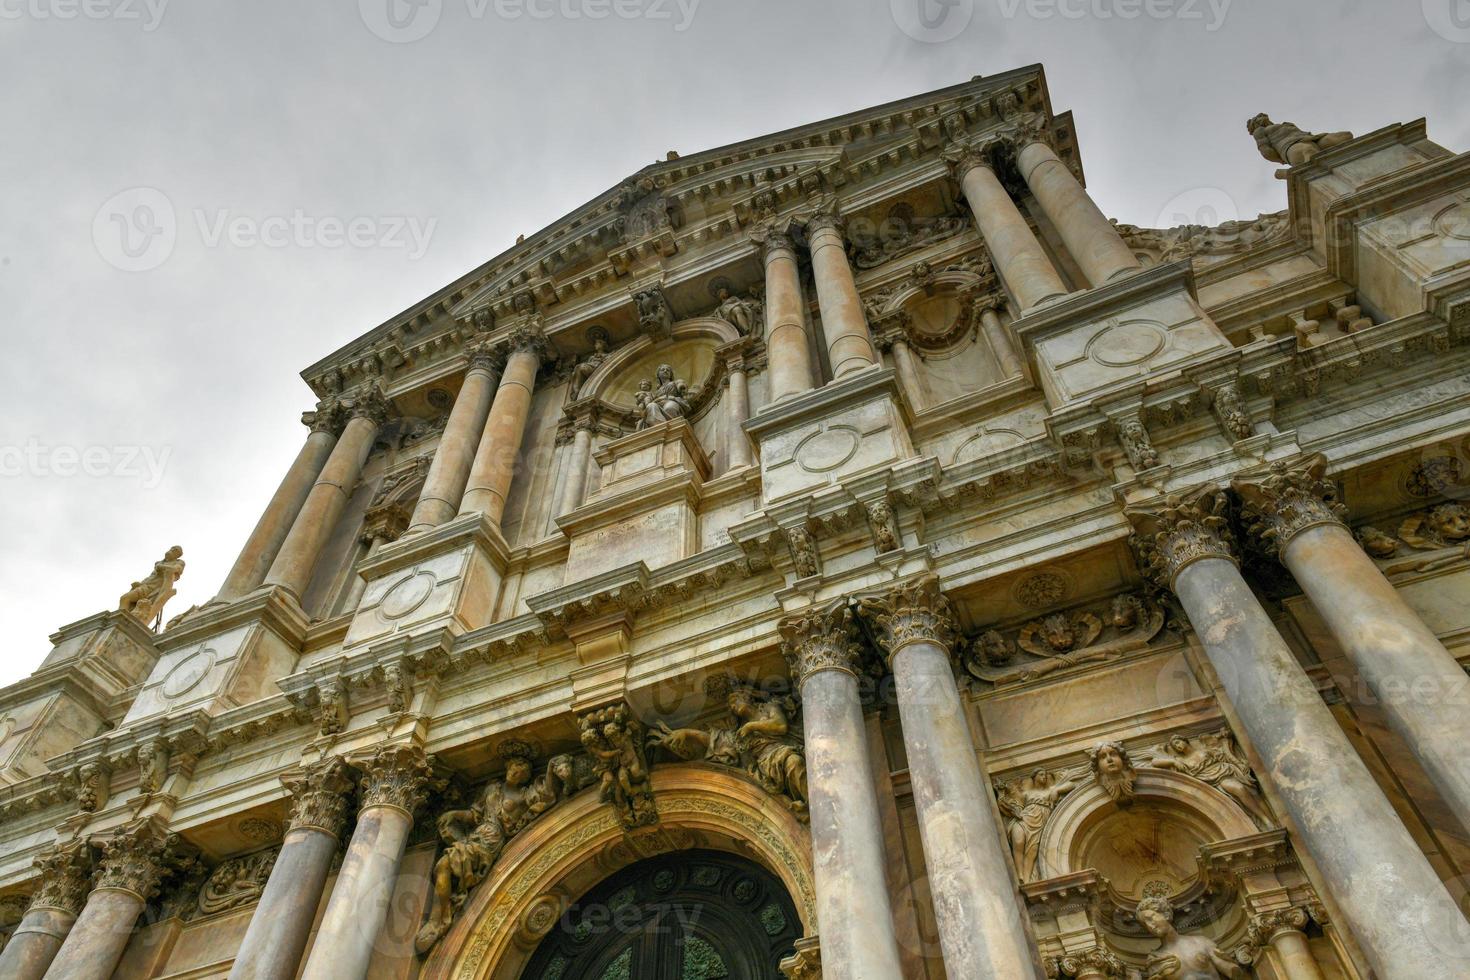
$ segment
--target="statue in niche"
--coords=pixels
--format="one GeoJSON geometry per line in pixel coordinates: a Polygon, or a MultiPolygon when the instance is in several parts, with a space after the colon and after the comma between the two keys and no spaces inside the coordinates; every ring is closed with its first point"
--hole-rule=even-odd
{"type": "Polygon", "coordinates": [[[609,356],[609,343],[607,334],[599,329],[590,335],[593,342],[593,350],[577,363],[572,370],[570,381],[570,400],[574,401],[579,397],[583,386],[609,356]]]}
{"type": "Polygon", "coordinates": [[[690,399],[697,394],[697,389],[691,390],[685,382],[676,378],[672,366],[663,363],[656,371],[656,385],[646,380],[640,383],[638,392],[635,398],[640,416],[637,428],[642,429],[688,415],[691,410],[690,399]]]}
{"type": "Polygon", "coordinates": [[[533,752],[528,744],[514,740],[502,744],[500,753],[506,764],[503,778],[489,783],[476,803],[468,809],[449,810],[438,817],[437,828],[446,846],[434,865],[432,904],[429,917],[416,936],[415,945],[420,954],[428,951],[442,937],[474,887],[487,877],[508,842],[540,815],[574,794],[580,787],[576,767],[571,755],[558,755],[549,760],[543,776],[533,779],[533,752]]]}
{"type": "Polygon", "coordinates": [[[591,712],[580,720],[581,742],[593,758],[600,777],[600,800],[613,805],[625,830],[652,825],[658,821],[649,776],[649,769],[645,754],[646,728],[635,718],[631,717],[627,705],[621,704],[591,712]]]}
{"type": "Polygon", "coordinates": [[[1170,736],[1152,761],[1154,767],[1184,773],[1216,787],[1233,799],[1262,827],[1270,827],[1274,823],[1255,787],[1255,779],[1246,760],[1239,754],[1229,733],[1224,730],[1189,738],[1179,735],[1170,736]]]}
{"type": "Polygon", "coordinates": [[[1180,934],[1173,924],[1173,905],[1168,896],[1169,886],[1162,882],[1150,882],[1144,889],[1144,896],[1139,903],[1136,913],[1139,924],[1162,942],[1149,956],[1146,964],[1147,980],[1249,980],[1244,969],[1224,954],[1214,942],[1204,936],[1180,934]]]}
{"type": "Polygon", "coordinates": [[[715,315],[731,324],[743,336],[760,335],[763,325],[763,305],[756,298],[734,295],[727,280],[720,280],[715,284],[714,291],[717,304],[715,315]]]}
{"type": "Polygon", "coordinates": [[[649,736],[650,745],[663,748],[680,759],[689,760],[699,759],[745,770],[767,792],[781,799],[800,821],[806,822],[808,806],[807,773],[800,729],[793,721],[797,706],[793,699],[763,693],[745,684],[731,684],[725,698],[732,723],[704,729],[688,728],[673,730],[661,721],[649,736]]]}
{"type": "Polygon", "coordinates": [[[1119,807],[1130,805],[1135,797],[1135,785],[1137,774],[1125,747],[1120,742],[1111,741],[1101,743],[1087,750],[1093,779],[1119,807]]]}
{"type": "Polygon", "coordinates": [[[1078,786],[1080,781],[1070,775],[1065,778],[1050,770],[1038,768],[1030,775],[1013,780],[997,788],[997,798],[1002,814],[1007,818],[1007,833],[1016,869],[1022,883],[1034,880],[1036,874],[1041,833],[1046,821],[1059,800],[1078,786]]]}
{"type": "Polygon", "coordinates": [[[119,611],[130,615],[147,626],[156,628],[162,619],[162,610],[167,601],[176,594],[175,584],[184,572],[185,564],[182,559],[183,549],[176,545],[169,548],[162,559],[154,564],[152,573],[142,580],[133,582],[130,588],[119,600],[119,611]]]}
{"type": "Polygon", "coordinates": [[[1322,151],[1346,143],[1353,139],[1353,134],[1345,131],[1317,134],[1307,133],[1291,122],[1273,123],[1267,114],[1261,113],[1247,121],[1247,130],[1254,138],[1261,155],[1268,161],[1294,166],[1305,164],[1322,151]]]}

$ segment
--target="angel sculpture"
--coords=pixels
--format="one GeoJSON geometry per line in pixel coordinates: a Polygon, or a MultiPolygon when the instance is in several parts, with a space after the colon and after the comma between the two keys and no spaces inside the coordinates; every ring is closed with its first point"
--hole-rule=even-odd
{"type": "Polygon", "coordinates": [[[1161,941],[1160,946],[1148,955],[1146,977],[1150,980],[1247,980],[1246,972],[1222,952],[1216,944],[1205,936],[1180,934],[1173,924],[1174,907],[1167,895],[1167,886],[1160,882],[1152,882],[1144,888],[1144,896],[1138,904],[1136,913],[1139,924],[1161,941]]]}
{"type": "Polygon", "coordinates": [[[997,788],[997,802],[1007,821],[1007,833],[1015,866],[1021,881],[1026,882],[1035,879],[1042,830],[1056,803],[1079,785],[1079,779],[1070,775],[1063,778],[1053,771],[1038,767],[1031,775],[1016,779],[997,788]]]}
{"type": "Polygon", "coordinates": [[[1255,779],[1246,760],[1239,755],[1228,732],[1223,731],[1189,738],[1178,735],[1171,736],[1151,762],[1154,767],[1184,773],[1216,787],[1232,798],[1262,827],[1271,827],[1273,822],[1255,787],[1255,779]]]}
{"type": "Polygon", "coordinates": [[[807,773],[800,731],[791,721],[797,709],[794,700],[762,694],[745,685],[737,684],[730,688],[726,701],[733,725],[719,725],[704,729],[688,728],[673,730],[661,721],[649,736],[650,745],[664,748],[684,761],[698,759],[746,770],[766,792],[781,799],[801,821],[806,821],[808,805],[807,773]]]}

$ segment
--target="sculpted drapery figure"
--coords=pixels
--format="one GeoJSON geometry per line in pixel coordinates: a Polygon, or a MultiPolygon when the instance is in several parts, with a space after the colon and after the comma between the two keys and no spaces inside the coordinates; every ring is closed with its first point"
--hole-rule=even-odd
{"type": "Polygon", "coordinates": [[[646,727],[631,715],[625,704],[592,711],[580,720],[581,742],[595,761],[595,766],[600,776],[600,800],[614,806],[624,827],[630,829],[655,823],[658,819],[649,778],[649,768],[645,755],[646,727]]]}
{"type": "Polygon", "coordinates": [[[658,367],[656,374],[656,385],[645,380],[640,383],[636,401],[641,415],[637,428],[641,429],[688,415],[691,409],[690,402],[691,393],[686,383],[676,378],[672,367],[666,363],[658,367]]]}
{"type": "Polygon", "coordinates": [[[1227,731],[1188,738],[1179,735],[1171,736],[1151,762],[1156,767],[1181,772],[1217,787],[1233,799],[1263,827],[1269,827],[1273,822],[1254,786],[1254,777],[1245,759],[1240,757],[1227,731]]]}
{"type": "Polygon", "coordinates": [[[1217,945],[1204,936],[1180,934],[1173,924],[1173,906],[1167,895],[1167,887],[1156,881],[1144,887],[1144,896],[1137,908],[1137,920],[1153,935],[1161,940],[1160,946],[1149,955],[1146,967],[1148,980],[1249,980],[1246,971],[1221,952],[1217,945]]]}
{"type": "Polygon", "coordinates": [[[664,748],[679,758],[687,760],[701,759],[745,770],[769,793],[780,798],[801,820],[806,821],[808,802],[806,765],[799,728],[793,722],[796,706],[792,700],[764,694],[744,685],[735,685],[728,692],[727,705],[733,724],[715,726],[708,729],[689,728],[674,730],[661,722],[649,736],[650,745],[664,748]]]}
{"type": "Polygon", "coordinates": [[[1319,134],[1307,133],[1291,122],[1273,123],[1267,114],[1261,113],[1247,121],[1248,132],[1252,135],[1263,157],[1269,161],[1294,166],[1306,163],[1322,151],[1350,141],[1353,137],[1351,133],[1345,131],[1319,134]]]}
{"type": "Polygon", "coordinates": [[[580,396],[582,387],[608,357],[608,341],[605,335],[599,334],[593,338],[593,350],[577,363],[572,372],[570,382],[570,399],[574,401],[580,396]]]}
{"type": "Polygon", "coordinates": [[[515,740],[501,747],[505,768],[504,778],[488,784],[478,800],[471,808],[446,811],[437,820],[438,831],[446,846],[434,865],[434,895],[428,919],[416,937],[416,949],[427,952],[443,935],[473,888],[487,877],[507,843],[538,816],[569,797],[579,788],[573,758],[562,754],[549,759],[544,775],[534,780],[531,747],[515,740]]]}
{"type": "Polygon", "coordinates": [[[1023,882],[1035,879],[1041,833],[1046,821],[1057,802],[1078,785],[1078,781],[1070,776],[1064,779],[1055,772],[1038,767],[1031,775],[1014,780],[1000,787],[997,794],[999,806],[1007,821],[1007,830],[1013,857],[1017,872],[1023,882]]]}
{"type": "Polygon", "coordinates": [[[763,308],[761,303],[752,298],[734,295],[728,285],[722,283],[716,287],[715,293],[718,304],[716,308],[716,315],[734,326],[742,336],[759,335],[763,327],[763,308]]]}
{"type": "Polygon", "coordinates": [[[156,626],[161,620],[162,608],[170,598],[176,594],[175,584],[184,572],[185,564],[182,559],[183,549],[176,545],[169,548],[162,559],[154,564],[152,573],[142,580],[133,582],[130,589],[119,599],[119,611],[129,614],[146,625],[156,626]]]}

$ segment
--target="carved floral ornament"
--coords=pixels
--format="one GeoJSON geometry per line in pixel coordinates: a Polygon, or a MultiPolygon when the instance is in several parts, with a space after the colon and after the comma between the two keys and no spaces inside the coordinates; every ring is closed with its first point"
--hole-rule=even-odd
{"type": "Polygon", "coordinates": [[[1172,495],[1153,505],[1127,508],[1125,514],[1136,529],[1131,539],[1140,568],[1161,587],[1171,589],[1179,573],[1194,562],[1206,559],[1223,559],[1237,565],[1234,536],[1229,521],[1230,503],[1225,491],[1207,485],[1181,494],[1172,495]]]}
{"type": "Polygon", "coordinates": [[[1283,463],[1274,464],[1268,474],[1258,478],[1245,477],[1232,480],[1232,487],[1243,502],[1241,519],[1244,526],[1273,556],[1286,548],[1295,536],[1312,528],[1325,525],[1343,526],[1344,505],[1339,502],[1335,485],[1325,478],[1326,458],[1318,454],[1294,466],[1283,463]]]}

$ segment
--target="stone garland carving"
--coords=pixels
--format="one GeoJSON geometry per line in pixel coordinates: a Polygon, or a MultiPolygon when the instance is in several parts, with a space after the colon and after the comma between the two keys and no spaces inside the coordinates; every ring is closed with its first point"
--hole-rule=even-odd
{"type": "Polygon", "coordinates": [[[893,506],[887,500],[880,500],[867,505],[867,514],[873,535],[875,548],[878,554],[883,554],[903,547],[893,506]]]}
{"type": "Polygon", "coordinates": [[[896,586],[879,595],[860,597],[858,604],[859,611],[872,630],[879,647],[890,656],[910,643],[927,642],[942,647],[948,654],[954,647],[957,633],[953,611],[949,601],[940,588],[938,576],[926,574],[912,581],[896,586]]]}
{"type": "Polygon", "coordinates": [[[629,830],[658,823],[645,749],[648,733],[644,725],[631,714],[625,703],[589,712],[579,720],[581,743],[594,760],[599,779],[599,795],[602,802],[612,804],[624,829],[629,830]]]}
{"type": "Polygon", "coordinates": [[[997,802],[1006,822],[1006,829],[1014,864],[1019,877],[1023,884],[1036,878],[1041,833],[1057,802],[1080,784],[1081,780],[1077,774],[1038,768],[1030,774],[1004,783],[996,788],[997,802]]]}
{"type": "Polygon", "coordinates": [[[110,795],[111,768],[102,760],[82,764],[77,771],[77,802],[80,812],[93,813],[105,808],[110,795]]]}
{"type": "Polygon", "coordinates": [[[1174,735],[1164,742],[1150,762],[1152,766],[1189,775],[1219,789],[1234,800],[1262,828],[1271,827],[1273,821],[1262,800],[1249,764],[1239,752],[1229,731],[1221,730],[1192,737],[1174,735]]]}
{"type": "Polygon", "coordinates": [[[649,736],[650,746],[664,749],[682,760],[702,760],[743,770],[753,778],[766,792],[779,799],[804,823],[808,817],[807,773],[801,731],[795,720],[798,708],[795,699],[768,694],[746,684],[731,683],[725,697],[729,722],[705,729],[687,728],[675,730],[660,722],[649,736]]]}
{"type": "Polygon", "coordinates": [[[317,711],[318,731],[323,736],[332,736],[340,733],[347,728],[350,716],[347,685],[344,680],[337,678],[330,678],[319,681],[316,688],[318,699],[317,711]]]}
{"type": "Polygon", "coordinates": [[[728,280],[720,278],[711,283],[710,290],[716,301],[714,315],[732,325],[741,336],[761,336],[764,328],[764,306],[754,289],[749,296],[737,296],[728,280]]]}
{"type": "Polygon", "coordinates": [[[673,368],[668,364],[662,364],[656,369],[655,383],[645,379],[640,382],[635,398],[638,416],[637,429],[641,430],[665,422],[690,416],[692,402],[697,401],[701,393],[698,386],[692,387],[676,377],[673,368]]]}
{"type": "Polygon", "coordinates": [[[1148,980],[1248,980],[1248,974],[1206,936],[1180,934],[1173,924],[1174,907],[1168,896],[1169,886],[1162,882],[1151,882],[1144,886],[1144,895],[1137,908],[1137,918],[1146,930],[1160,940],[1160,944],[1148,957],[1146,967],[1148,980]]]}
{"type": "Polygon", "coordinates": [[[1260,153],[1268,161],[1295,167],[1306,163],[1321,152],[1353,140],[1352,133],[1345,131],[1326,133],[1307,133],[1291,122],[1273,123],[1267,114],[1259,113],[1246,122],[1247,130],[1253,137],[1260,153]]]}
{"type": "Polygon", "coordinates": [[[1091,772],[1094,782],[1107,793],[1110,799],[1121,806],[1132,805],[1136,792],[1136,771],[1126,748],[1121,742],[1111,741],[1101,743],[1087,750],[1091,772]]]}
{"type": "Polygon", "coordinates": [[[392,807],[412,815],[424,801],[430,788],[430,777],[433,761],[418,746],[394,745],[380,748],[369,758],[358,764],[360,810],[378,806],[392,807]]]}
{"type": "Polygon", "coordinates": [[[1103,617],[1084,611],[1051,614],[1024,624],[1013,639],[996,629],[988,630],[969,646],[962,663],[974,678],[996,684],[1031,681],[1065,668],[1114,661],[1151,643],[1163,631],[1167,617],[1159,605],[1138,594],[1124,594],[1111,599],[1103,617]],[[1029,658],[1016,663],[1018,645],[1029,658]]]}
{"type": "Polygon", "coordinates": [[[387,695],[387,708],[390,713],[400,713],[407,710],[413,695],[413,682],[410,669],[401,664],[387,664],[383,669],[383,685],[387,695]]]}
{"type": "Polygon", "coordinates": [[[329,756],[310,767],[281,779],[292,797],[289,818],[288,830],[313,829],[341,838],[355,784],[353,770],[341,757],[329,756]]]}
{"type": "Polygon", "coordinates": [[[1229,519],[1229,497],[1216,487],[1205,486],[1180,494],[1171,495],[1161,502],[1151,506],[1129,508],[1124,512],[1136,529],[1131,541],[1141,569],[1160,587],[1171,591],[1175,578],[1187,566],[1197,560],[1215,558],[1237,563],[1234,538],[1229,519]]]}
{"type": "Polygon", "coordinates": [[[1346,507],[1338,501],[1335,484],[1324,478],[1326,459],[1319,454],[1293,467],[1279,462],[1273,465],[1268,475],[1262,478],[1232,480],[1232,487],[1243,502],[1241,520],[1247,530],[1272,556],[1276,556],[1297,534],[1314,527],[1331,524],[1342,525],[1346,507]]]}
{"type": "Polygon", "coordinates": [[[175,584],[184,573],[185,563],[182,559],[183,549],[176,545],[167,549],[162,559],[154,564],[152,572],[142,580],[133,582],[129,590],[120,597],[118,611],[129,615],[155,631],[162,620],[162,610],[167,601],[176,594],[175,584]]]}
{"type": "Polygon", "coordinates": [[[427,953],[444,934],[470,894],[471,890],[488,876],[508,842],[539,816],[571,796],[582,787],[571,755],[559,755],[550,759],[542,776],[534,779],[533,754],[530,745],[514,739],[501,744],[500,754],[505,763],[504,778],[490,782],[472,807],[447,811],[438,817],[437,827],[445,848],[434,864],[432,906],[427,920],[418,933],[414,942],[419,953],[427,953]]]}
{"type": "Polygon", "coordinates": [[[141,742],[136,751],[136,759],[140,770],[139,783],[139,793],[152,794],[161,790],[167,778],[169,765],[169,751],[166,743],[162,739],[154,738],[141,742]]]}
{"type": "Polygon", "coordinates": [[[278,849],[268,849],[247,856],[228,859],[220,863],[203,883],[197,898],[197,910],[200,915],[210,915],[228,911],[258,902],[277,859],[278,849]]]}
{"type": "Polygon", "coordinates": [[[79,916],[90,888],[93,865],[93,849],[85,840],[73,840],[57,844],[34,860],[34,865],[41,883],[31,899],[30,908],[53,908],[79,916]]]}
{"type": "Polygon", "coordinates": [[[799,580],[820,574],[820,566],[814,538],[810,531],[804,527],[786,528],[785,533],[792,555],[796,575],[799,580]]]}

